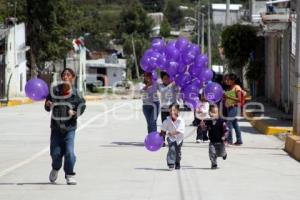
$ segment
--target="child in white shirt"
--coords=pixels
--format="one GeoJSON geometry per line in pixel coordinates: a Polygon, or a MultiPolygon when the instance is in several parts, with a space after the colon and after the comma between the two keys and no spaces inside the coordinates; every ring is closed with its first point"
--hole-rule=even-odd
{"type": "Polygon", "coordinates": [[[169,108],[169,110],[170,116],[163,122],[161,130],[161,135],[163,136],[167,135],[167,138],[169,150],[167,156],[167,163],[169,167],[170,170],[176,169],[180,169],[181,152],[181,148],[183,141],[184,138],[185,124],[184,120],[179,116],[179,110],[180,112],[179,105],[177,104],[171,104],[169,108]]]}

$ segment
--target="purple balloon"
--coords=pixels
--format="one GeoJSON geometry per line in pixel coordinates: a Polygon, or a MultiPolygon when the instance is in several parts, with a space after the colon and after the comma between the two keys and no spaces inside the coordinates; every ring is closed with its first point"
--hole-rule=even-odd
{"type": "Polygon", "coordinates": [[[28,81],[25,86],[25,92],[27,97],[33,100],[38,101],[45,99],[48,95],[49,94],[49,90],[47,84],[41,79],[35,78],[28,81]]]}
{"type": "Polygon", "coordinates": [[[161,54],[158,59],[156,65],[157,63],[157,67],[162,70],[166,70],[167,59],[166,59],[165,55],[161,54]]]}
{"type": "Polygon", "coordinates": [[[189,73],[194,77],[199,77],[203,70],[204,69],[200,66],[198,66],[194,64],[190,66],[189,69],[189,73]]]}
{"type": "Polygon", "coordinates": [[[208,67],[208,57],[205,53],[204,55],[202,54],[200,55],[198,55],[195,60],[195,65],[202,67],[202,68],[207,67],[208,67]]]}
{"type": "Polygon", "coordinates": [[[198,98],[199,93],[200,89],[199,85],[197,83],[196,85],[194,81],[193,81],[191,82],[187,85],[184,87],[183,92],[185,96],[185,98],[198,98]]]}
{"type": "Polygon", "coordinates": [[[195,110],[198,106],[200,102],[199,99],[194,98],[196,99],[189,98],[191,99],[186,99],[185,102],[186,105],[193,110],[195,110]]]}
{"type": "Polygon", "coordinates": [[[172,60],[178,61],[180,57],[180,52],[177,48],[176,50],[175,43],[175,41],[173,42],[168,43],[167,48],[166,46],[165,52],[167,59],[172,60]]]}
{"type": "Polygon", "coordinates": [[[210,83],[208,83],[204,89],[204,93],[205,97],[207,100],[208,101],[212,103],[216,103],[220,101],[221,101],[221,100],[223,96],[224,92],[222,88],[218,83],[212,82],[210,83]]]}
{"type": "Polygon", "coordinates": [[[165,43],[164,40],[160,39],[154,39],[151,44],[152,49],[157,51],[161,52],[163,51],[165,47],[165,43]]]}
{"type": "Polygon", "coordinates": [[[149,60],[152,60],[148,57],[147,57],[144,55],[140,61],[140,65],[142,69],[146,72],[151,72],[152,70],[151,63],[150,65],[151,61],[149,60]]]}
{"type": "Polygon", "coordinates": [[[194,62],[197,55],[194,51],[187,51],[183,52],[181,56],[182,60],[183,63],[188,65],[193,63],[194,62]]]}
{"type": "Polygon", "coordinates": [[[170,77],[172,77],[177,73],[179,66],[179,64],[177,62],[173,61],[169,61],[167,65],[167,73],[168,73],[170,77]]]}
{"type": "Polygon", "coordinates": [[[189,74],[187,73],[183,74],[179,74],[175,80],[176,84],[179,86],[183,87],[191,82],[191,78],[189,74]]]}
{"type": "Polygon", "coordinates": [[[201,52],[199,46],[195,44],[191,44],[189,48],[188,49],[189,52],[193,52],[197,55],[199,55],[201,52]]]}
{"type": "Polygon", "coordinates": [[[179,66],[177,72],[177,73],[181,74],[185,73],[187,69],[187,65],[186,65],[179,61],[179,66]]]}
{"type": "Polygon", "coordinates": [[[147,150],[151,151],[155,151],[159,150],[162,146],[164,141],[163,142],[163,137],[157,132],[153,132],[149,133],[146,137],[144,141],[144,144],[147,150]]]}
{"type": "Polygon", "coordinates": [[[189,44],[190,43],[188,39],[184,37],[179,37],[181,38],[178,38],[175,44],[175,46],[179,51],[183,51],[189,44]]]}
{"type": "Polygon", "coordinates": [[[203,70],[200,75],[199,79],[204,83],[208,82],[208,81],[212,80],[213,76],[213,73],[211,69],[207,68],[203,70]]]}

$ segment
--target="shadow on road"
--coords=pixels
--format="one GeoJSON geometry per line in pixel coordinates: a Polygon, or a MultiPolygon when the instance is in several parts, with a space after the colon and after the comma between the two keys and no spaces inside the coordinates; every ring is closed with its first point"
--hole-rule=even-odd
{"type": "Polygon", "coordinates": [[[140,142],[113,142],[109,145],[99,145],[102,147],[118,147],[122,146],[125,147],[129,146],[142,147],[144,146],[144,143],[140,142]]]}
{"type": "Polygon", "coordinates": [[[25,185],[67,185],[65,184],[54,183],[46,182],[29,182],[25,183],[26,182],[22,183],[0,183],[0,185],[16,185],[20,186],[25,185]]]}

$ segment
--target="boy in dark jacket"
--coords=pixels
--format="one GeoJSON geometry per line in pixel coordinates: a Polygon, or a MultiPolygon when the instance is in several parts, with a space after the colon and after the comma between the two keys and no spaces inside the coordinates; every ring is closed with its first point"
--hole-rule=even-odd
{"type": "Polygon", "coordinates": [[[211,105],[209,110],[209,114],[211,118],[212,119],[206,122],[206,123],[202,122],[201,125],[202,127],[207,129],[210,142],[209,145],[209,155],[211,162],[211,167],[212,169],[216,169],[218,168],[217,161],[217,157],[221,157],[225,160],[227,158],[227,154],[225,149],[225,145],[224,143],[228,130],[227,124],[226,124],[225,120],[221,119],[219,115],[219,110],[217,106],[218,105],[211,105]]]}
{"type": "Polygon", "coordinates": [[[66,68],[62,71],[61,76],[63,83],[50,89],[50,95],[46,98],[45,105],[45,111],[52,111],[51,120],[51,131],[50,152],[52,160],[52,169],[49,176],[50,183],[55,183],[58,176],[58,173],[63,163],[63,157],[64,159],[64,165],[65,177],[68,185],[74,185],[77,183],[75,179],[74,164],[75,166],[76,158],[74,151],[74,145],[75,133],[77,126],[77,119],[84,111],[86,107],[85,101],[78,93],[76,89],[73,85],[75,78],[75,74],[73,70],[69,68],[66,68]]]}

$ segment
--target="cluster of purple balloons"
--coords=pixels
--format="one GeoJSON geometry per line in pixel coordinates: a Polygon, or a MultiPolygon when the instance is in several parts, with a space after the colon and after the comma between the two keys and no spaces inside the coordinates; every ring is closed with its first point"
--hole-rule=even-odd
{"type": "Polygon", "coordinates": [[[145,52],[140,62],[141,68],[146,72],[151,72],[155,81],[157,78],[156,70],[167,72],[171,79],[171,80],[175,81],[176,85],[180,87],[181,91],[181,97],[183,100],[190,108],[195,109],[200,101],[198,96],[200,89],[204,87],[204,93],[207,100],[215,103],[221,100],[223,93],[222,87],[219,84],[211,82],[213,75],[213,71],[208,68],[208,57],[206,54],[202,54],[198,45],[191,43],[186,37],[181,37],[176,40],[172,40],[167,43],[162,39],[154,39],[151,44],[151,48],[145,52]]]}
{"type": "Polygon", "coordinates": [[[152,132],[150,133],[146,136],[146,137],[144,141],[145,148],[150,151],[158,151],[162,146],[164,141],[162,136],[157,132],[152,132]]]}
{"type": "Polygon", "coordinates": [[[25,92],[27,97],[35,101],[39,101],[44,99],[48,96],[49,92],[48,86],[47,85],[43,80],[38,78],[35,78],[28,81],[25,86],[25,92]]]}

